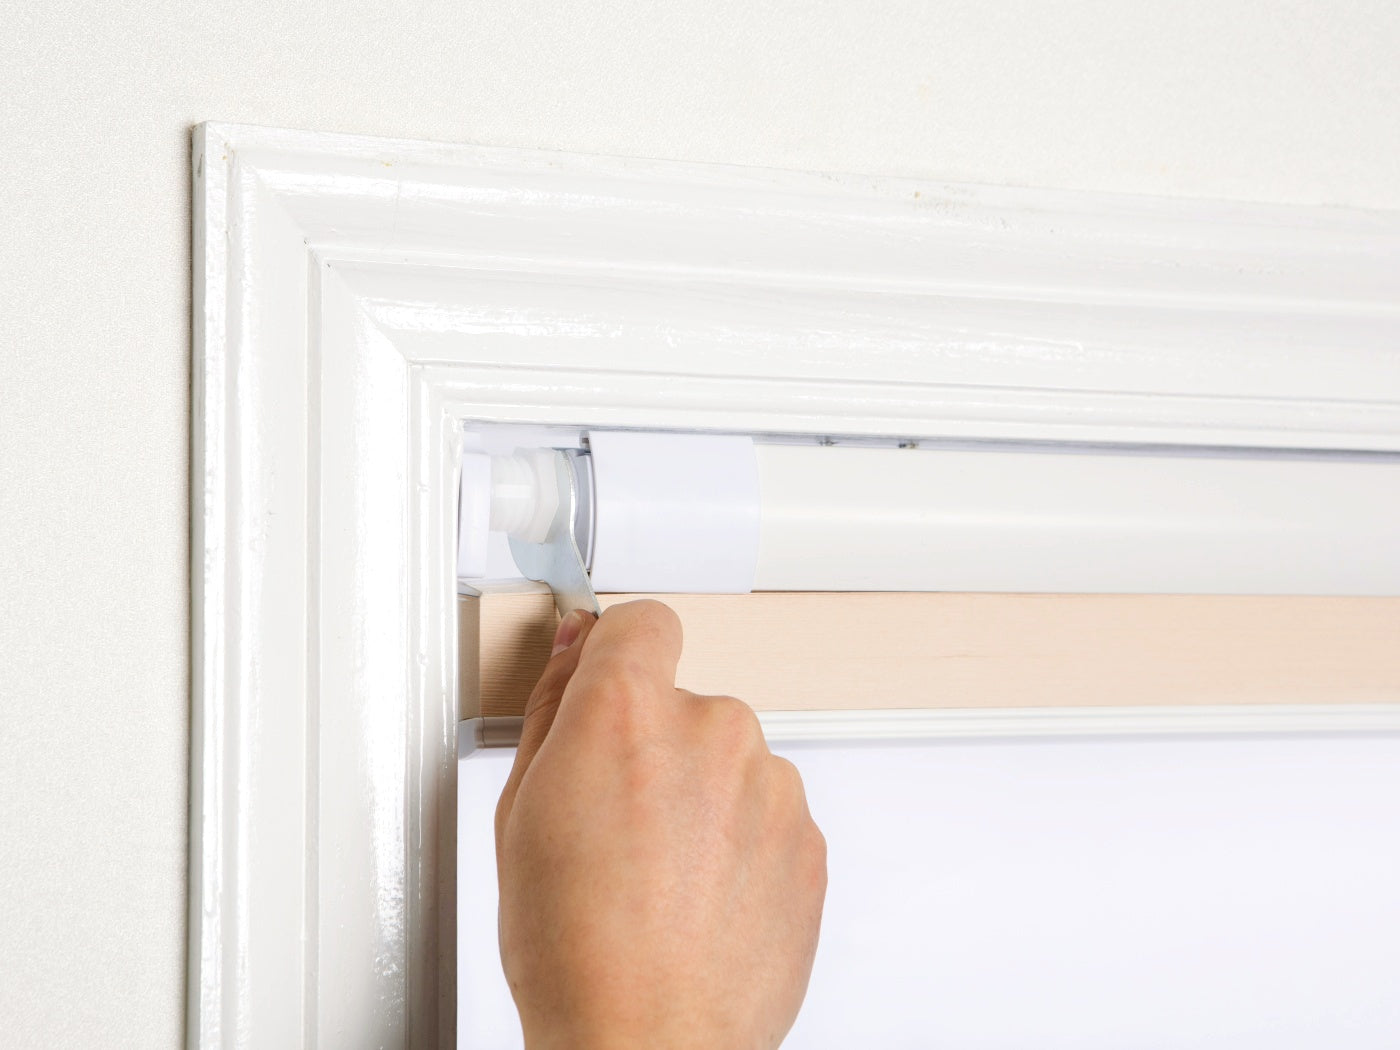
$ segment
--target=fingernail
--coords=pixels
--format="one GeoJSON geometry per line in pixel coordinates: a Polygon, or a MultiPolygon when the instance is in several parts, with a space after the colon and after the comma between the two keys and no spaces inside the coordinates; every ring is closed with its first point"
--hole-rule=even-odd
{"type": "Polygon", "coordinates": [[[551,658],[568,648],[578,638],[583,626],[585,614],[582,610],[573,610],[563,617],[556,631],[551,658]]]}

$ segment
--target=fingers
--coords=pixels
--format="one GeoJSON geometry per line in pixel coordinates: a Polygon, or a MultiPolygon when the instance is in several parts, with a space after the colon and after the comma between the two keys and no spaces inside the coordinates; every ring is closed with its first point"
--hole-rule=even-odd
{"type": "Polygon", "coordinates": [[[557,629],[553,654],[526,704],[519,743],[514,764],[503,794],[503,800],[514,795],[515,789],[549,733],[565,690],[578,665],[585,641],[598,622],[591,614],[576,609],[564,618],[557,629]]]}
{"type": "Polygon", "coordinates": [[[673,690],[682,647],[681,621],[670,608],[655,600],[645,599],[614,606],[605,611],[590,634],[571,692],[605,691],[621,682],[659,693],[673,690]]]}
{"type": "Polygon", "coordinates": [[[554,653],[526,705],[518,750],[498,807],[498,819],[506,818],[520,784],[554,726],[561,709],[640,713],[652,709],[658,697],[673,697],[675,675],[681,651],[681,626],[674,612],[658,601],[643,600],[612,607],[598,619],[578,610],[560,622],[554,653]]]}

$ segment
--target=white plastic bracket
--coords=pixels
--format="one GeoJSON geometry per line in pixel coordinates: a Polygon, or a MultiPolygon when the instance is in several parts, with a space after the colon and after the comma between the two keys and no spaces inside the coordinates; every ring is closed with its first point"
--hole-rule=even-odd
{"type": "MultiPolygon", "coordinates": [[[[579,521],[589,516],[582,511],[579,470],[582,454],[576,450],[552,451],[535,459],[551,463],[554,492],[552,511],[540,540],[533,539],[538,529],[526,528],[510,532],[510,549],[519,569],[527,578],[549,584],[561,617],[578,608],[599,615],[601,611],[590,580],[578,536],[579,521]]],[[[541,495],[549,490],[544,485],[537,490],[541,495]]],[[[493,515],[497,503],[493,497],[493,515]]]]}

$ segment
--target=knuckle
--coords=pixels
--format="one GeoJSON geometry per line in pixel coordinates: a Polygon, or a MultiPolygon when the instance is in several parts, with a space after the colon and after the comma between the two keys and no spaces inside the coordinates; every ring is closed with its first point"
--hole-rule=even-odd
{"type": "Polygon", "coordinates": [[[626,603],[615,608],[627,611],[640,623],[644,623],[660,629],[671,628],[680,629],[680,619],[669,606],[659,600],[651,598],[643,598],[626,603]]]}
{"type": "Polygon", "coordinates": [[[816,826],[811,817],[806,798],[805,787],[800,771],[792,762],[779,756],[773,756],[769,767],[771,782],[774,786],[775,802],[797,818],[799,827],[805,835],[807,829],[816,830],[816,826]]]}
{"type": "Polygon", "coordinates": [[[781,756],[774,756],[769,767],[775,788],[774,803],[789,821],[798,855],[813,887],[824,891],[827,880],[828,843],[825,836],[813,818],[807,804],[804,784],[798,766],[781,756]]]}
{"type": "Polygon", "coordinates": [[[738,753],[747,753],[759,748],[766,750],[762,729],[756,713],[746,703],[731,696],[706,697],[705,705],[707,733],[728,750],[738,753]]]}
{"type": "Polygon", "coordinates": [[[654,688],[639,675],[627,673],[625,669],[604,678],[589,680],[572,703],[579,720],[595,727],[601,732],[629,737],[639,734],[649,723],[658,705],[654,688]]]}
{"type": "Polygon", "coordinates": [[[623,665],[597,692],[600,706],[620,712],[644,712],[654,707],[657,701],[654,687],[638,669],[623,665]]]}
{"type": "Polygon", "coordinates": [[[824,879],[825,877],[828,854],[828,841],[815,822],[809,821],[810,828],[809,830],[810,850],[822,873],[824,879]]]}
{"type": "Polygon", "coordinates": [[[494,812],[494,836],[499,851],[505,840],[506,827],[513,807],[514,798],[508,792],[503,792],[497,803],[494,812]]]}
{"type": "Polygon", "coordinates": [[[772,767],[782,782],[790,788],[795,789],[799,796],[803,793],[803,784],[800,772],[794,763],[787,759],[780,756],[773,756],[772,767]]]}
{"type": "Polygon", "coordinates": [[[615,630],[630,639],[649,641],[678,642],[681,634],[681,623],[679,617],[670,607],[655,599],[640,599],[610,607],[604,612],[599,624],[615,630]]]}
{"type": "Polygon", "coordinates": [[[810,865],[809,869],[813,887],[818,894],[824,894],[828,884],[828,849],[827,840],[815,824],[812,824],[809,839],[808,853],[810,865]]]}

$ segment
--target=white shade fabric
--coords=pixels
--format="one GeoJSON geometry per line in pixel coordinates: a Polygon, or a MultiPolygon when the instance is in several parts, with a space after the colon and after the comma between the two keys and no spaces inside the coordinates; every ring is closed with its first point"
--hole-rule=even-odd
{"type": "MultiPolygon", "coordinates": [[[[1400,1045],[1399,837],[1385,829],[1400,827],[1400,736],[1377,735],[1277,737],[773,743],[802,770],[811,808],[828,841],[830,885],[817,960],[805,1005],[784,1050],[975,1048],[1078,1050],[1193,1047],[1197,1050],[1311,1050],[1322,1045],[1377,1050],[1400,1045]]],[[[518,1021],[498,961],[492,812],[515,751],[489,748],[468,752],[459,769],[458,1030],[461,1050],[520,1048],[518,1021]]]]}

